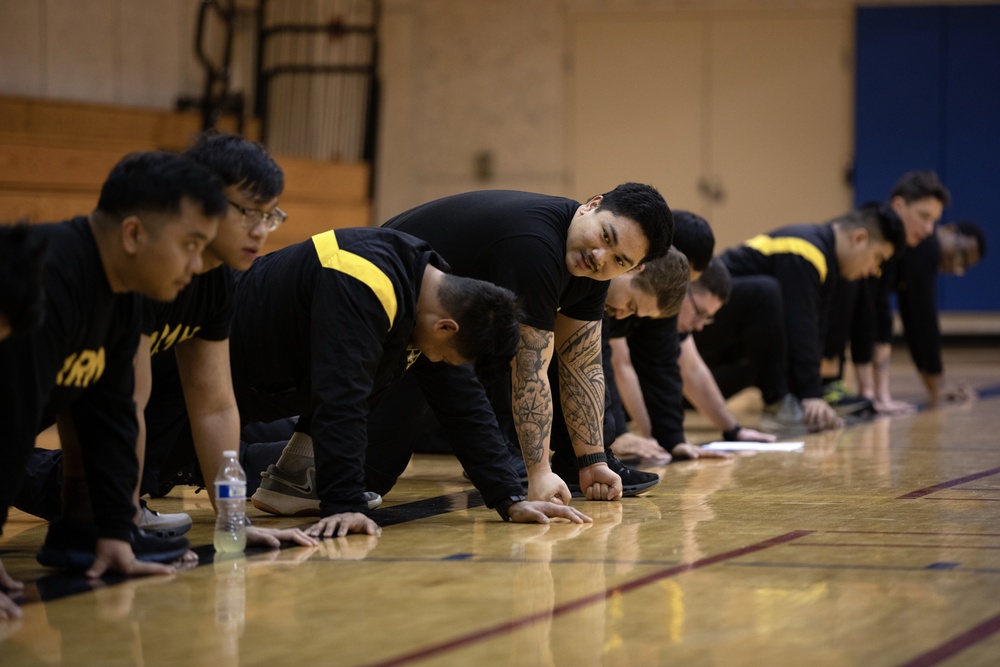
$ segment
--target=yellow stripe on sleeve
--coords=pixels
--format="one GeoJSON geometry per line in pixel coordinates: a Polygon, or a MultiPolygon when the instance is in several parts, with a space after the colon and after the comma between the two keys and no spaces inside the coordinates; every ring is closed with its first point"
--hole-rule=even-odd
{"type": "Polygon", "coordinates": [[[336,238],[335,231],[331,230],[312,237],[320,264],[325,268],[341,272],[353,277],[368,286],[379,300],[389,318],[389,327],[391,330],[398,308],[394,287],[388,276],[372,262],[356,254],[340,249],[336,238]]]}
{"type": "Polygon", "coordinates": [[[745,245],[752,248],[765,255],[782,254],[794,254],[802,257],[814,265],[818,272],[821,283],[825,282],[828,271],[826,258],[822,251],[811,243],[803,239],[795,237],[770,237],[766,235],[759,235],[746,241],[745,245]]]}

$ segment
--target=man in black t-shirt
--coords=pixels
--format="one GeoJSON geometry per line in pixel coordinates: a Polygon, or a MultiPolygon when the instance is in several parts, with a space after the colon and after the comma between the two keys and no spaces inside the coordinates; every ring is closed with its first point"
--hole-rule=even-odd
{"type": "MultiPolygon", "coordinates": [[[[237,135],[205,133],[184,153],[221,178],[229,205],[214,239],[204,248],[201,271],[194,276],[190,284],[171,302],[144,299],[142,330],[136,363],[136,400],[145,428],[140,430],[137,450],[142,474],[141,494],[159,495],[161,467],[165,476],[179,465],[200,463],[203,479],[214,480],[224,450],[238,448],[240,421],[229,373],[229,334],[235,285],[232,269],[246,270],[259,254],[269,233],[284,221],[285,215],[276,205],[284,186],[283,172],[262,146],[237,135]]],[[[28,475],[15,503],[22,510],[52,520],[61,513],[62,451],[36,449],[28,466],[28,475]]],[[[184,534],[192,524],[188,514],[158,514],[141,501],[139,527],[164,537],[184,534]]],[[[278,547],[280,539],[292,539],[304,545],[314,542],[298,530],[277,530],[249,526],[248,544],[278,547]]],[[[80,476],[82,471],[66,469],[67,477],[80,476]]],[[[214,504],[214,487],[208,484],[209,497],[214,504]]]]}
{"type": "MultiPolygon", "coordinates": [[[[201,251],[214,236],[226,203],[217,178],[191,160],[160,152],[128,155],[111,172],[102,189],[97,209],[90,216],[35,228],[48,240],[50,255],[44,271],[46,320],[35,332],[14,335],[0,343],[0,382],[5,400],[0,403],[0,429],[5,433],[0,449],[0,527],[6,520],[8,509],[36,435],[50,417],[59,425],[64,448],[82,455],[96,525],[87,562],[68,562],[72,566],[86,567],[88,576],[97,577],[110,568],[130,575],[173,571],[165,565],[137,561],[133,546],[144,537],[134,523],[133,492],[139,476],[135,449],[137,430],[133,362],[139,337],[139,294],[162,300],[173,300],[201,267],[201,251]]],[[[53,523],[39,556],[42,561],[47,547],[59,548],[73,529],[62,532],[53,523]]],[[[0,603],[8,615],[17,614],[6,595],[0,592],[0,603]]]]}
{"type": "MultiPolygon", "coordinates": [[[[604,382],[601,364],[601,326],[608,280],[639,267],[643,261],[667,254],[673,234],[672,215],[661,195],[651,186],[628,183],[584,203],[548,195],[511,191],[479,191],[447,197],[410,209],[383,224],[427,241],[460,275],[486,280],[512,290],[524,303],[520,343],[511,369],[485,378],[490,399],[514,460],[525,461],[530,498],[571,500],[570,488],[549,466],[550,438],[553,421],[553,396],[547,371],[554,354],[559,360],[562,405],[573,448],[580,489],[588,499],[614,500],[624,492],[637,493],[660,481],[657,475],[625,469],[603,445],[604,382]]],[[[408,405],[414,396],[392,396],[397,405],[408,405]]]]}
{"type": "MultiPolygon", "coordinates": [[[[549,517],[563,517],[575,522],[590,521],[575,509],[547,502],[528,502],[512,469],[485,395],[471,365],[507,365],[518,340],[516,300],[510,292],[487,282],[450,275],[448,265],[423,240],[381,227],[331,230],[258,259],[241,279],[237,291],[231,345],[233,380],[242,420],[266,422],[300,415],[295,432],[275,465],[269,466],[253,499],[254,506],[274,514],[319,514],[322,518],[305,532],[315,537],[341,536],[351,532],[377,534],[381,531],[368,514],[366,487],[381,495],[389,491],[399,475],[388,475],[371,443],[379,403],[394,384],[410,381],[420,390],[451,437],[457,453],[488,506],[496,509],[504,521],[547,522],[549,517]]],[[[405,430],[413,426],[404,415],[395,414],[395,427],[405,430]]]]}
{"type": "Polygon", "coordinates": [[[14,333],[27,333],[39,326],[44,316],[44,295],[42,287],[42,274],[47,246],[46,241],[26,223],[0,226],[0,342],[14,333]]]}

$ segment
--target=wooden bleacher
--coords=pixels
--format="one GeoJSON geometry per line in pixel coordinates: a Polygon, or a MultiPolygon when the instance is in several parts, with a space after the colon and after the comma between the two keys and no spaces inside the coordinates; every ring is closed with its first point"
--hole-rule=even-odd
{"type": "MultiPolygon", "coordinates": [[[[0,96],[0,221],[11,222],[22,218],[34,222],[58,220],[90,212],[95,206],[103,180],[120,158],[131,151],[183,149],[200,130],[200,116],[193,112],[172,112],[104,105],[0,96]]],[[[368,195],[369,165],[345,164],[273,155],[285,172],[286,187],[279,206],[289,214],[289,221],[269,237],[266,250],[273,250],[294,243],[331,228],[371,225],[371,203],[368,195]]],[[[248,137],[257,137],[257,125],[251,123],[246,132],[248,137]]],[[[231,119],[220,128],[232,131],[236,124],[231,119]]]]}

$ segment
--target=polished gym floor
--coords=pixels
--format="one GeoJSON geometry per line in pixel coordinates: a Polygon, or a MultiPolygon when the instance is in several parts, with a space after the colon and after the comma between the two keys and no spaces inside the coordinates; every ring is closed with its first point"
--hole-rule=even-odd
{"type": "MultiPolygon", "coordinates": [[[[191,512],[196,524],[188,535],[203,563],[172,576],[92,581],[40,567],[33,557],[47,530],[45,524],[14,510],[0,541],[0,556],[10,573],[26,582],[23,620],[0,622],[0,665],[137,665],[481,665],[620,665],[624,667],[663,665],[955,666],[1000,664],[1000,347],[949,349],[946,358],[950,382],[964,381],[982,392],[978,400],[899,417],[877,419],[836,432],[807,436],[802,452],[744,454],[729,461],[692,461],[656,468],[664,480],[644,496],[613,503],[573,501],[594,524],[511,525],[483,506],[452,457],[420,455],[375,515],[384,529],[381,537],[355,536],[324,541],[319,547],[247,552],[246,557],[213,562],[211,513],[206,495],[187,490],[150,503],[156,510],[191,512]]],[[[895,397],[920,402],[923,392],[903,350],[894,353],[895,397]]],[[[756,397],[747,393],[734,401],[744,424],[753,424],[760,413],[756,397]]],[[[688,438],[699,443],[719,437],[692,415],[688,438]]],[[[257,525],[302,526],[302,520],[271,518],[250,507],[257,525]]]]}

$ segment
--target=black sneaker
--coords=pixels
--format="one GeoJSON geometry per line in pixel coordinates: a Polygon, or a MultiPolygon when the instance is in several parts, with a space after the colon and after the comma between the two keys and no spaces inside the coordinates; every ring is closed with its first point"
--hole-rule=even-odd
{"type": "Polygon", "coordinates": [[[623,487],[623,496],[627,497],[639,495],[660,482],[660,476],[656,473],[642,471],[625,466],[622,462],[618,460],[612,452],[606,451],[609,468],[619,475],[622,479],[623,487]]]}
{"type": "MultiPolygon", "coordinates": [[[[45,566],[71,570],[86,570],[92,565],[96,557],[96,545],[99,534],[95,523],[77,523],[60,520],[50,524],[45,542],[36,555],[37,562],[45,566]]],[[[189,548],[188,538],[180,537],[166,538],[157,537],[135,526],[130,539],[135,556],[138,560],[150,562],[171,562],[183,556],[189,548]]]]}
{"type": "MultiPolygon", "coordinates": [[[[612,452],[606,451],[608,467],[621,477],[623,486],[623,497],[627,497],[639,495],[660,482],[660,476],[655,473],[641,471],[629,468],[616,458],[612,452]]],[[[575,454],[571,451],[559,450],[553,454],[551,463],[553,472],[560,476],[567,485],[573,497],[581,498],[585,496],[579,485],[579,470],[576,464],[575,454]]]]}
{"type": "Polygon", "coordinates": [[[859,416],[870,416],[875,414],[874,404],[870,399],[848,391],[841,379],[825,383],[823,390],[823,398],[834,410],[840,417],[859,416]]]}

